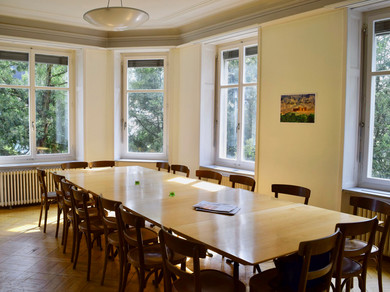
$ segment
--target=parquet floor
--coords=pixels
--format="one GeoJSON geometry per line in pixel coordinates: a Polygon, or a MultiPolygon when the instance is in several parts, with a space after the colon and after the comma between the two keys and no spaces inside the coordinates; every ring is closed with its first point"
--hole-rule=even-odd
{"type": "MultiPolygon", "coordinates": [[[[71,233],[68,239],[68,249],[66,254],[62,254],[61,237],[61,231],[59,238],[55,238],[56,205],[49,210],[49,222],[46,234],[43,233],[43,228],[38,228],[37,223],[39,215],[39,206],[30,206],[28,207],[16,207],[11,210],[4,208],[0,208],[0,291],[64,291],[68,292],[77,291],[117,291],[119,264],[118,258],[108,263],[104,286],[100,286],[104,256],[104,252],[95,246],[92,252],[92,260],[91,281],[86,281],[87,255],[84,241],[82,241],[78,264],[74,271],[70,262],[71,242],[71,233]]],[[[219,269],[232,275],[232,267],[224,262],[219,255],[214,254],[213,258],[207,258],[204,262],[204,267],[219,269]]],[[[378,291],[376,271],[372,266],[369,271],[367,289],[369,291],[378,291]]],[[[129,276],[126,291],[138,291],[137,274],[132,270],[129,276]]],[[[384,290],[390,292],[390,262],[386,260],[384,274],[384,290]]],[[[252,267],[246,267],[240,266],[240,279],[247,284],[252,275],[252,267]]],[[[156,289],[150,281],[145,292],[152,292],[163,291],[163,282],[156,289]]],[[[271,263],[262,264],[262,269],[266,269],[274,265],[271,263]]],[[[354,287],[353,291],[360,291],[354,287]]]]}

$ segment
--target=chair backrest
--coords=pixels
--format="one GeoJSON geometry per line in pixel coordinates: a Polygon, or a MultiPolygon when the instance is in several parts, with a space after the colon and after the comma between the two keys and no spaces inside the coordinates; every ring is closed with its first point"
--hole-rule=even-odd
{"type": "Polygon", "coordinates": [[[386,215],[383,223],[378,224],[377,231],[382,232],[380,242],[378,247],[379,249],[379,253],[382,254],[384,249],[385,243],[389,233],[390,227],[390,204],[386,202],[379,200],[371,198],[365,197],[360,197],[352,196],[350,199],[350,205],[354,206],[353,214],[358,216],[358,208],[359,208],[386,215]]]}
{"type": "Polygon", "coordinates": [[[219,185],[220,184],[221,184],[222,179],[222,175],[219,173],[214,171],[208,170],[196,170],[196,175],[199,179],[204,178],[217,180],[219,185]]]}
{"type": "Polygon", "coordinates": [[[119,209],[121,202],[107,199],[103,197],[101,195],[98,197],[99,203],[98,205],[99,209],[99,213],[101,217],[105,230],[106,235],[108,235],[109,234],[111,230],[115,230],[118,229],[117,221],[116,218],[116,214],[119,209]]]}
{"type": "Polygon", "coordinates": [[[187,166],[183,165],[173,164],[172,166],[171,164],[171,169],[173,172],[173,174],[176,174],[176,171],[185,173],[187,178],[188,176],[189,178],[190,170],[187,166]]]}
{"type": "Polygon", "coordinates": [[[38,168],[37,170],[37,174],[38,182],[41,192],[41,196],[42,195],[46,196],[47,194],[47,190],[45,178],[46,176],[46,171],[38,168]]]}
{"type": "Polygon", "coordinates": [[[335,270],[341,243],[341,234],[338,229],[334,234],[323,238],[309,241],[301,242],[299,246],[298,254],[302,259],[302,266],[299,279],[298,291],[306,292],[307,287],[314,291],[329,291],[334,270],[335,270]]]}
{"type": "Polygon", "coordinates": [[[65,177],[56,173],[52,173],[55,190],[57,197],[58,202],[60,205],[64,205],[64,199],[63,201],[64,195],[62,190],[61,181],[61,180],[65,179],[65,177]]]}
{"type": "Polygon", "coordinates": [[[115,165],[115,161],[109,160],[104,160],[100,161],[93,161],[89,163],[89,167],[91,168],[102,167],[114,167],[115,165]]]}
{"type": "Polygon", "coordinates": [[[88,210],[89,194],[83,190],[77,190],[73,185],[72,189],[71,198],[72,202],[72,206],[74,210],[74,213],[77,217],[78,222],[83,221],[87,222],[86,223],[87,232],[91,234],[91,228],[89,214],[88,210]]]}
{"type": "Polygon", "coordinates": [[[124,254],[127,254],[129,247],[137,247],[139,251],[139,263],[142,268],[145,264],[143,244],[143,240],[142,235],[141,228],[145,227],[145,222],[143,218],[133,213],[127,208],[121,204],[116,214],[118,225],[118,232],[120,239],[120,241],[127,242],[127,244],[124,244],[123,249],[124,254]],[[134,238],[134,235],[129,232],[129,229],[134,227],[136,231],[136,238],[134,238]]]}
{"type": "Polygon", "coordinates": [[[63,170],[67,169],[80,168],[84,168],[84,170],[87,166],[88,168],[88,162],[70,162],[66,163],[62,163],[61,165],[61,169],[63,170]]]}
{"type": "Polygon", "coordinates": [[[232,182],[232,187],[234,188],[236,187],[236,183],[248,186],[252,189],[249,189],[253,192],[255,189],[256,182],[255,181],[253,178],[241,175],[230,175],[229,178],[230,182],[232,182]]]}
{"type": "MultiPolygon", "coordinates": [[[[61,186],[63,195],[63,199],[64,203],[67,207],[72,208],[72,206],[73,206],[71,197],[72,195],[72,190],[73,184],[72,184],[68,182],[64,179],[61,179],[61,186]]],[[[73,213],[73,210],[72,211],[73,213]]]]}
{"type": "Polygon", "coordinates": [[[278,184],[272,184],[272,190],[275,194],[275,198],[278,198],[278,193],[296,196],[303,197],[305,198],[304,204],[308,204],[311,192],[311,190],[307,188],[299,186],[294,185],[278,184]]]}
{"type": "Polygon", "coordinates": [[[376,230],[378,223],[376,216],[373,218],[365,221],[346,223],[340,223],[336,224],[336,230],[339,229],[342,235],[341,240],[340,251],[337,263],[335,275],[336,280],[335,282],[336,290],[340,289],[341,283],[341,278],[343,266],[343,259],[345,258],[362,257],[362,260],[360,268],[359,274],[365,275],[367,270],[367,263],[375,236],[376,230]],[[355,248],[354,249],[351,245],[348,249],[344,249],[345,245],[346,238],[353,238],[360,235],[365,235],[368,239],[365,245],[360,245],[355,248]]]}
{"type": "Polygon", "coordinates": [[[205,246],[199,243],[198,243],[180,238],[171,234],[171,232],[166,230],[163,227],[159,232],[159,236],[162,252],[163,262],[164,266],[165,277],[169,286],[171,285],[170,280],[170,275],[173,274],[182,278],[191,278],[194,282],[193,286],[195,292],[201,291],[200,278],[200,258],[205,258],[207,250],[205,246]],[[184,270],[182,270],[173,263],[172,264],[173,255],[177,253],[193,259],[193,273],[188,273],[184,270]]]}
{"type": "Polygon", "coordinates": [[[170,173],[170,166],[168,162],[158,162],[157,161],[156,166],[159,172],[162,169],[166,169],[168,173],[169,171],[170,173]]]}

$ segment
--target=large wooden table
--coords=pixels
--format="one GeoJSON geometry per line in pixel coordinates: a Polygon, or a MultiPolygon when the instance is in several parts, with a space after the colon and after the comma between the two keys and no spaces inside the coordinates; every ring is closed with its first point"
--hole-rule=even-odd
{"type": "Polygon", "coordinates": [[[154,224],[160,225],[173,229],[176,233],[203,243],[210,249],[241,264],[248,265],[253,265],[296,251],[300,242],[326,236],[333,233],[337,222],[346,222],[361,221],[363,218],[343,213],[302,204],[285,201],[268,196],[240,189],[235,189],[150,169],[134,166],[124,167],[68,170],[58,172],[76,185],[97,195],[101,194],[106,198],[119,201],[154,224]],[[214,202],[228,203],[238,205],[241,209],[236,215],[230,216],[196,211],[191,207],[202,200],[214,202]],[[172,192],[176,193],[173,198],[168,195],[172,192]]]}

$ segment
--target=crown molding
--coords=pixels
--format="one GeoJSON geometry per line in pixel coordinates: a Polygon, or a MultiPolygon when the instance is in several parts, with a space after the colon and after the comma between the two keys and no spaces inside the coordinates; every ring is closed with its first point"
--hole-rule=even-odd
{"type": "MultiPolygon", "coordinates": [[[[162,29],[154,29],[136,30],[120,32],[110,32],[75,26],[31,20],[0,15],[0,36],[15,38],[22,38],[39,40],[51,42],[71,44],[78,46],[88,46],[104,48],[146,47],[161,46],[177,46],[204,39],[209,39],[216,36],[239,30],[256,27],[265,23],[278,19],[311,11],[332,7],[337,3],[343,2],[339,0],[311,0],[302,2],[298,0],[285,5],[273,6],[266,7],[261,3],[250,6],[246,6],[241,9],[217,14],[178,28],[162,29]]],[[[352,0],[348,3],[362,1],[364,0],[352,0]]]]}

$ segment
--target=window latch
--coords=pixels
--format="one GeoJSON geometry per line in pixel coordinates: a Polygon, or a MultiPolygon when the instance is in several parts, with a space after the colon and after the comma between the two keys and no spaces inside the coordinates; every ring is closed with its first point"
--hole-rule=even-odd
{"type": "Polygon", "coordinates": [[[127,123],[125,120],[123,123],[123,128],[125,131],[127,127],[127,123]]]}
{"type": "Polygon", "coordinates": [[[33,120],[31,123],[32,130],[35,130],[35,123],[33,120]]]}
{"type": "Polygon", "coordinates": [[[238,132],[240,129],[240,123],[238,123],[236,128],[236,132],[238,132]]]}

